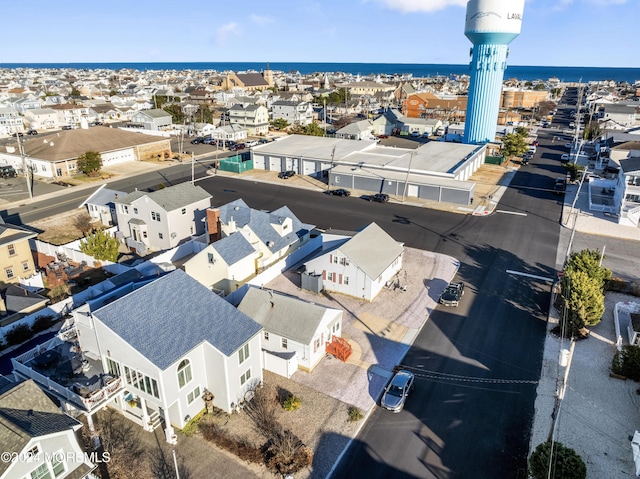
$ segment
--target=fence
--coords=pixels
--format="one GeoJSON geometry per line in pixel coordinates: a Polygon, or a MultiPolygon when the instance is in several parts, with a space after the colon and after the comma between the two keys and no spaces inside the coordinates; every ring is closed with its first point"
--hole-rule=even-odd
{"type": "Polygon", "coordinates": [[[504,162],[504,157],[500,156],[486,156],[485,159],[485,164],[489,164],[500,165],[504,162]]]}
{"type": "Polygon", "coordinates": [[[219,160],[219,168],[224,171],[239,173],[253,169],[253,160],[247,158],[243,155],[236,155],[236,156],[223,159],[219,160]]]}
{"type": "MultiPolygon", "coordinates": [[[[92,265],[97,262],[107,265],[115,264],[113,262],[102,260],[97,260],[93,257],[85,254],[80,251],[80,242],[83,240],[78,240],[62,245],[55,245],[35,239],[30,239],[29,243],[32,251],[36,251],[45,255],[54,257],[58,257],[58,255],[64,255],[71,261],[79,263],[85,261],[87,265],[92,265]]],[[[114,236],[117,230],[117,227],[114,227],[104,230],[113,236],[114,236]]]]}
{"type": "Polygon", "coordinates": [[[50,316],[54,318],[54,320],[58,319],[70,313],[74,303],[73,298],[66,298],[66,299],[57,303],[48,306],[36,312],[27,315],[7,325],[0,328],[0,339],[4,342],[7,332],[19,325],[26,325],[30,327],[32,326],[37,318],[43,316],[50,316]]]}

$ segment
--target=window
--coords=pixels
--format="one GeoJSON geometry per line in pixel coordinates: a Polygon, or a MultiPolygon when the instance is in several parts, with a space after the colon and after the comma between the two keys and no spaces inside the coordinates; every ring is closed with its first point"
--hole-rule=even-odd
{"type": "Polygon", "coordinates": [[[120,205],[121,207],[121,212],[125,214],[128,214],[129,213],[128,208],[128,206],[126,205],[120,205]]]}
{"type": "Polygon", "coordinates": [[[183,215],[187,214],[186,213],[186,208],[182,208],[181,213],[183,215]]]}
{"type": "Polygon", "coordinates": [[[251,377],[251,370],[249,369],[240,377],[240,381],[241,385],[244,385],[251,377]]]}
{"type": "Polygon", "coordinates": [[[25,272],[29,270],[30,269],[29,265],[30,264],[26,261],[22,263],[22,268],[24,272],[25,270],[25,272]]]}
{"type": "Polygon", "coordinates": [[[152,210],[151,215],[152,220],[159,222],[161,221],[160,214],[161,213],[153,212],[152,210]]]}
{"type": "Polygon", "coordinates": [[[333,281],[333,274],[332,272],[328,272],[327,275],[327,280],[329,281],[333,281]]]}
{"type": "Polygon", "coordinates": [[[159,399],[159,393],[157,383],[155,379],[146,376],[139,372],[132,369],[127,366],[123,366],[125,375],[126,382],[135,388],[139,390],[155,397],[159,399]]]}
{"type": "Polygon", "coordinates": [[[14,273],[12,269],[13,268],[7,268],[6,267],[5,272],[7,279],[12,279],[14,277],[14,273]]]}
{"type": "Polygon", "coordinates": [[[163,234],[162,233],[158,233],[159,239],[163,239],[163,234]]]}
{"type": "Polygon", "coordinates": [[[349,278],[345,276],[344,275],[343,280],[344,284],[347,285],[349,284],[349,278]]]}
{"type": "Polygon", "coordinates": [[[16,255],[15,248],[14,244],[9,244],[7,247],[9,256],[13,256],[16,255]]]}
{"type": "Polygon", "coordinates": [[[28,458],[32,458],[38,455],[40,452],[38,445],[36,445],[26,452],[26,457],[28,458]]]}
{"type": "Polygon", "coordinates": [[[335,256],[333,258],[333,263],[338,264],[338,258],[339,257],[335,256]]]}
{"type": "Polygon", "coordinates": [[[118,363],[109,358],[106,358],[107,367],[108,373],[112,376],[116,377],[120,377],[120,367],[118,363]]]}
{"type": "Polygon", "coordinates": [[[188,394],[187,399],[188,404],[190,404],[199,397],[200,397],[200,387],[198,386],[192,391],[188,394]]]}
{"type": "Polygon", "coordinates": [[[286,338],[281,338],[281,346],[283,349],[287,349],[288,347],[288,343],[286,338]]]}
{"type": "Polygon", "coordinates": [[[142,237],[146,239],[148,236],[148,234],[146,230],[143,230],[142,233],[142,237]]]}
{"type": "Polygon", "coordinates": [[[32,471],[30,475],[31,479],[50,479],[51,477],[50,471],[49,471],[47,463],[44,463],[39,466],[33,471],[32,471]]]}
{"type": "Polygon", "coordinates": [[[247,343],[239,349],[239,364],[242,364],[245,360],[249,358],[249,343],[247,343]]]}
{"type": "Polygon", "coordinates": [[[53,472],[55,477],[60,477],[65,471],[64,454],[62,450],[56,452],[52,458],[51,461],[53,472]]]}
{"type": "Polygon", "coordinates": [[[192,375],[191,366],[189,360],[185,359],[185,360],[181,361],[178,367],[178,380],[180,389],[186,385],[186,384],[192,380],[192,375]]]}
{"type": "Polygon", "coordinates": [[[138,210],[135,206],[133,209],[133,213],[136,214],[138,214],[138,210]]]}
{"type": "Polygon", "coordinates": [[[263,333],[264,340],[268,341],[269,339],[269,332],[265,331],[263,333]]]}

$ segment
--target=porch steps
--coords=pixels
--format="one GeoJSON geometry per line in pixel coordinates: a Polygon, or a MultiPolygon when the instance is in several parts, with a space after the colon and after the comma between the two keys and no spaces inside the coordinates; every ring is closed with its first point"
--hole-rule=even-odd
{"type": "Polygon", "coordinates": [[[149,416],[149,420],[153,428],[153,430],[157,429],[162,423],[162,419],[158,412],[159,411],[150,411],[149,416]]]}
{"type": "Polygon", "coordinates": [[[326,352],[330,354],[344,362],[346,362],[349,357],[352,353],[352,348],[350,344],[344,339],[336,336],[332,336],[332,341],[326,345],[326,352]]]}

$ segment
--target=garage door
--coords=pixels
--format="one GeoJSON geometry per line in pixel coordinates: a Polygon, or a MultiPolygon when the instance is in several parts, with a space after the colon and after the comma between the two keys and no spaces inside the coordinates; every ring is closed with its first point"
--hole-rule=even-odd
{"type": "Polygon", "coordinates": [[[418,197],[419,193],[419,187],[420,186],[416,185],[409,184],[407,188],[407,196],[412,197],[418,197]]]}
{"type": "Polygon", "coordinates": [[[265,159],[263,155],[255,155],[254,153],[253,158],[254,169],[259,169],[264,170],[265,168],[265,159]]]}
{"type": "Polygon", "coordinates": [[[277,157],[270,157],[269,160],[269,170],[272,171],[283,171],[282,168],[281,164],[282,164],[281,158],[277,157]]]}
{"type": "Polygon", "coordinates": [[[311,176],[315,174],[316,172],[316,162],[314,161],[310,161],[307,160],[303,161],[303,169],[302,174],[311,176]]]}

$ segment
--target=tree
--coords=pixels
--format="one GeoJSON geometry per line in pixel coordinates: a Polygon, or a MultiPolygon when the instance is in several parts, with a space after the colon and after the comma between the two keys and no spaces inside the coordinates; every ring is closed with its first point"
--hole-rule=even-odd
{"type": "Polygon", "coordinates": [[[525,137],[515,133],[513,134],[508,134],[503,137],[503,141],[502,152],[506,159],[507,158],[517,156],[521,156],[528,150],[529,146],[526,142],[525,137]]]}
{"type": "Polygon", "coordinates": [[[538,84],[534,86],[533,90],[536,91],[541,91],[546,89],[546,87],[544,83],[538,83],[538,84]]]}
{"type": "Polygon", "coordinates": [[[534,479],[585,479],[587,474],[586,465],[580,456],[572,449],[565,446],[559,442],[552,443],[548,441],[538,445],[532,454],[529,459],[529,467],[531,475],[534,479]]]}
{"type": "Polygon", "coordinates": [[[71,89],[70,96],[75,97],[79,97],[81,94],[77,87],[73,86],[71,89]]]}
{"type": "Polygon", "coordinates": [[[529,135],[529,131],[526,127],[520,126],[519,126],[515,128],[514,133],[526,139],[529,135]]]}
{"type": "Polygon", "coordinates": [[[562,283],[562,294],[565,304],[566,313],[562,319],[560,326],[566,336],[579,336],[582,329],[586,326],[593,326],[599,323],[605,310],[604,299],[601,282],[582,271],[565,271],[562,283]]]}
{"type": "Polygon", "coordinates": [[[76,159],[76,166],[79,171],[89,177],[99,176],[99,173],[102,166],[102,161],[100,153],[92,151],[88,151],[76,159]]]}
{"type": "Polygon", "coordinates": [[[296,134],[312,136],[324,136],[325,132],[316,122],[311,123],[305,126],[298,125],[291,129],[291,134],[296,134]]]}
{"type": "Polygon", "coordinates": [[[287,128],[290,125],[288,121],[282,118],[274,118],[276,119],[270,121],[271,126],[276,130],[279,130],[287,128]]]}
{"type": "Polygon", "coordinates": [[[601,130],[600,125],[596,122],[589,120],[584,129],[583,136],[586,140],[594,140],[600,137],[602,133],[601,130]]]}
{"type": "Polygon", "coordinates": [[[113,262],[117,261],[118,255],[119,242],[118,239],[112,236],[105,230],[99,230],[80,242],[80,251],[88,255],[93,257],[97,260],[104,260],[113,262]]]}
{"type": "Polygon", "coordinates": [[[180,105],[176,104],[169,105],[165,105],[162,109],[172,115],[172,122],[175,124],[183,124],[185,117],[184,113],[180,105]]]}
{"type": "Polygon", "coordinates": [[[575,181],[581,174],[584,169],[584,166],[579,165],[575,163],[565,162],[567,163],[563,163],[563,167],[566,171],[568,175],[569,174],[571,181],[575,181]]]}
{"type": "Polygon", "coordinates": [[[604,258],[601,252],[597,249],[595,250],[585,249],[578,252],[573,252],[569,257],[565,266],[565,271],[570,270],[583,271],[589,276],[598,280],[603,291],[605,283],[612,277],[612,273],[610,269],[601,266],[601,262],[604,258]]]}

